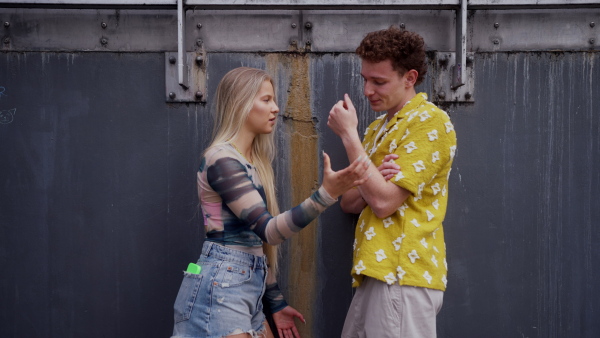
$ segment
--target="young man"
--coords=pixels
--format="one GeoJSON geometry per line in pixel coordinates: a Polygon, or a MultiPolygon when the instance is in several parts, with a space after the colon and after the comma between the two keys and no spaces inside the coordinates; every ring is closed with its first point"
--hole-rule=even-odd
{"type": "Polygon", "coordinates": [[[364,80],[364,93],[374,111],[385,113],[372,122],[365,132],[362,144],[357,129],[358,121],[355,109],[348,95],[330,110],[328,125],[342,140],[350,162],[366,154],[378,168],[373,165],[369,170],[380,175],[373,175],[365,184],[342,195],[341,206],[346,213],[361,213],[355,231],[352,274],[353,284],[357,289],[345,321],[342,337],[420,337],[436,337],[436,316],[441,307],[447,280],[444,234],[442,223],[445,216],[448,196],[448,180],[456,148],[456,134],[447,114],[428,101],[425,93],[417,94],[414,87],[422,81],[427,69],[424,42],[418,34],[392,27],[388,29],[369,33],[356,50],[362,61],[361,74],[364,80]]]}

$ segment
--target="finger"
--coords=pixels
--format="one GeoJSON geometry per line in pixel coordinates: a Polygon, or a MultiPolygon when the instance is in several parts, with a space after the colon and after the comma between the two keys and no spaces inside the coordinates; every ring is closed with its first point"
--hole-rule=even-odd
{"type": "Polygon", "coordinates": [[[354,107],[352,102],[348,94],[346,94],[344,95],[344,99],[347,109],[350,110],[354,110],[354,107]]]}
{"type": "Polygon", "coordinates": [[[386,155],[385,156],[383,160],[383,162],[394,162],[392,161],[396,159],[400,157],[396,154],[392,154],[394,153],[386,155]]]}
{"type": "Polygon", "coordinates": [[[329,158],[328,154],[323,151],[323,158],[324,172],[327,172],[331,170],[330,158],[329,158]]]}
{"type": "Polygon", "coordinates": [[[278,333],[280,337],[284,337],[283,333],[281,329],[278,329],[278,333]]]}
{"type": "Polygon", "coordinates": [[[306,322],[302,314],[298,312],[296,313],[298,314],[295,314],[296,317],[300,319],[303,323],[307,323],[306,322]]]}
{"type": "Polygon", "coordinates": [[[358,186],[363,184],[368,181],[371,176],[371,173],[369,173],[369,174],[362,178],[358,180],[355,180],[353,183],[354,186],[358,186]]]}
{"type": "Polygon", "coordinates": [[[301,338],[299,333],[296,327],[295,326],[292,328],[294,336],[297,338],[301,338]]]}

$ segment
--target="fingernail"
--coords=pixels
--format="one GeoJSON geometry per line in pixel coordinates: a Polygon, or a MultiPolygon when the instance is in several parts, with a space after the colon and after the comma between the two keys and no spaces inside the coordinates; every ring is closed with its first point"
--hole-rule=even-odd
{"type": "Polygon", "coordinates": [[[356,159],[357,162],[361,161],[363,156],[362,155],[360,156],[356,159]]]}

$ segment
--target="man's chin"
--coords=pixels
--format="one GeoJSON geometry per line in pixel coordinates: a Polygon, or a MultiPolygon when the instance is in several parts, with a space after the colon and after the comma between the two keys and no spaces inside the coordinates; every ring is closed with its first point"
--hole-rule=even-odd
{"type": "Polygon", "coordinates": [[[372,110],[376,112],[380,112],[384,111],[384,108],[379,105],[375,105],[371,104],[370,106],[372,110]]]}

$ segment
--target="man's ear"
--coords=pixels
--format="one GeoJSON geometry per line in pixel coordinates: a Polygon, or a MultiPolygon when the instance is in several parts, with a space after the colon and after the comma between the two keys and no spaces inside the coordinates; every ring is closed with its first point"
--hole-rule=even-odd
{"type": "Polygon", "coordinates": [[[414,87],[415,84],[418,77],[418,73],[416,70],[412,69],[406,72],[404,77],[406,82],[406,86],[409,87],[414,87]]]}

